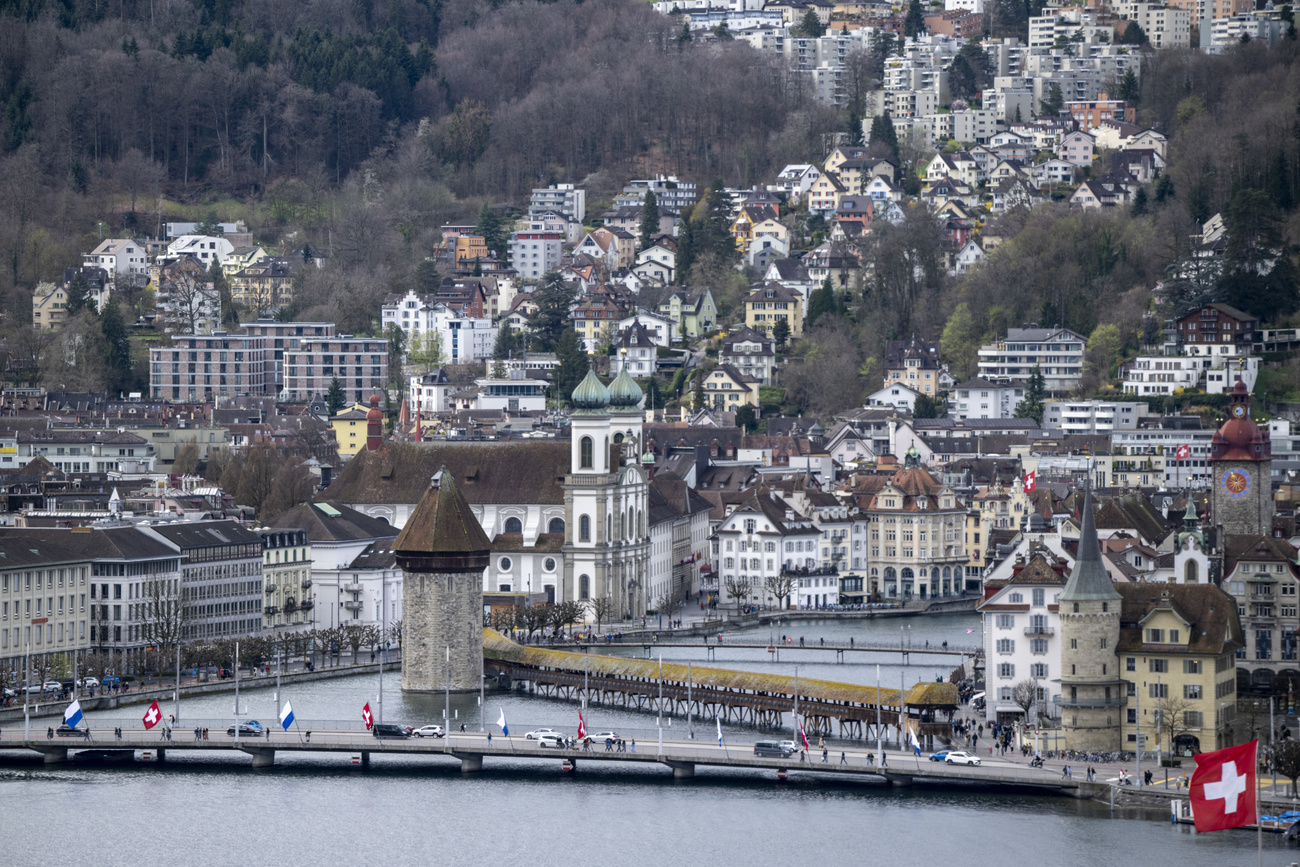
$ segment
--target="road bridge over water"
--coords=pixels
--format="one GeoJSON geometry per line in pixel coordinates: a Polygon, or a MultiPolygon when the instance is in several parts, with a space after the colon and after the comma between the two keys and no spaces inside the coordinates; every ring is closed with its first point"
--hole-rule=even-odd
{"type": "Polygon", "coordinates": [[[904,662],[908,661],[911,654],[965,658],[975,658],[982,654],[982,648],[975,646],[953,646],[931,645],[920,647],[886,644],[865,644],[854,642],[824,642],[809,644],[745,640],[719,640],[705,636],[696,641],[673,636],[656,640],[642,636],[608,642],[599,640],[547,642],[536,646],[554,649],[572,649],[587,652],[591,650],[604,651],[619,647],[640,648],[648,653],[657,648],[687,648],[707,651],[707,659],[714,660],[716,650],[739,649],[752,649],[766,651],[778,661],[782,652],[834,653],[837,662],[845,662],[848,654],[901,654],[904,662]]]}
{"type": "Polygon", "coordinates": [[[17,733],[0,736],[0,750],[34,751],[43,755],[45,763],[54,765],[81,760],[138,765],[140,761],[165,763],[169,757],[248,754],[253,768],[271,768],[280,753],[338,756],[355,765],[368,766],[373,754],[426,758],[436,762],[458,762],[463,773],[483,771],[489,759],[575,773],[586,763],[611,763],[621,765],[660,765],[672,770],[675,779],[693,778],[697,767],[737,768],[778,774],[823,774],[907,786],[915,784],[1037,790],[1072,797],[1089,797],[1095,794],[1091,785],[1063,777],[1054,770],[1032,769],[1023,764],[993,760],[977,767],[954,766],[898,752],[889,754],[887,768],[870,763],[868,750],[850,750],[830,753],[825,764],[818,753],[809,753],[807,760],[755,757],[752,743],[679,740],[635,744],[636,752],[607,751],[602,744],[593,744],[591,751],[546,747],[522,737],[489,737],[480,733],[454,733],[443,739],[374,738],[361,731],[312,731],[309,739],[300,732],[273,732],[271,736],[237,739],[213,728],[207,740],[194,740],[191,731],[174,731],[171,741],[142,731],[125,731],[119,740],[111,728],[92,730],[90,739],[27,737],[17,733]]]}

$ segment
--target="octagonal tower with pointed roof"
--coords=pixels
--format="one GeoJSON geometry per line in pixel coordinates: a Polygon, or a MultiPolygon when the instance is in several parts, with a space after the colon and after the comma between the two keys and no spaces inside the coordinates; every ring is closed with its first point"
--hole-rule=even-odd
{"type": "Polygon", "coordinates": [[[1060,595],[1058,604],[1061,627],[1061,693],[1055,699],[1060,706],[1066,749],[1112,752],[1121,750],[1122,716],[1127,702],[1127,688],[1120,675],[1117,651],[1120,635],[1121,598],[1101,560],[1090,491],[1084,498],[1082,525],[1076,559],[1065,588],[1060,595]]]}
{"type": "Polygon", "coordinates": [[[449,471],[444,467],[436,476],[392,546],[403,573],[402,690],[408,692],[479,691],[481,677],[483,608],[482,576],[489,563],[491,544],[449,471]]]}

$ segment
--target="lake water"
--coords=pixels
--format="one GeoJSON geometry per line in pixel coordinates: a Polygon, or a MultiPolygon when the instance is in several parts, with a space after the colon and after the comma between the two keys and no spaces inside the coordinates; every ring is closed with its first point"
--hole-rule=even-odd
{"type": "MultiPolygon", "coordinates": [[[[247,756],[170,753],[167,763],[112,767],[46,766],[15,752],[0,766],[0,812],[9,864],[138,863],[142,861],[185,864],[675,864],[690,860],[708,865],[740,863],[924,865],[942,859],[969,865],[1116,865],[1124,862],[1197,867],[1256,864],[1255,835],[1245,832],[1196,835],[1186,826],[1172,826],[1160,811],[1117,810],[1114,814],[1104,804],[983,791],[904,789],[793,774],[786,783],[767,774],[701,767],[692,781],[674,781],[666,768],[585,764],[570,778],[556,767],[489,759],[482,774],[461,776],[458,763],[440,758],[373,756],[370,769],[353,768],[346,757],[280,754],[275,769],[252,771],[247,756]]],[[[360,727],[361,706],[377,706],[377,677],[349,677],[297,685],[284,691],[302,727],[360,727]]],[[[663,649],[664,659],[792,673],[797,660],[801,676],[875,684],[877,658],[837,665],[829,653],[807,661],[785,652],[779,664],[762,651],[720,649],[714,663],[706,663],[703,648],[663,649]]],[[[488,716],[491,723],[504,708],[512,733],[548,726],[571,732],[578,722],[574,704],[519,694],[488,693],[488,716]]],[[[799,623],[785,628],[808,642],[826,639],[897,640],[899,621],[799,623]]],[[[387,673],[384,687],[386,719],[416,725],[442,721],[443,697],[400,695],[398,674],[387,673]]],[[[913,643],[978,644],[978,617],[911,619],[913,643]]],[[[591,731],[612,728],[649,746],[657,735],[652,715],[596,706],[586,716],[591,731]]],[[[178,737],[186,727],[226,725],[232,717],[233,695],[202,696],[182,702],[178,737]]],[[[948,674],[955,663],[914,656],[915,666],[880,655],[881,679],[886,686],[948,674]]],[[[259,686],[240,692],[246,716],[273,723],[278,716],[273,687],[259,686]]],[[[89,714],[93,725],[138,727],[143,706],[89,714]]],[[[1284,865],[1300,859],[1300,849],[1265,835],[1265,864],[1284,865]]],[[[452,696],[453,722],[477,728],[478,696],[452,696]]],[[[723,726],[729,742],[755,740],[758,730],[723,726]]],[[[686,736],[685,719],[673,719],[665,737],[686,736]]],[[[767,627],[746,632],[766,640],[767,627]]],[[[699,734],[714,737],[711,720],[699,734]]]]}

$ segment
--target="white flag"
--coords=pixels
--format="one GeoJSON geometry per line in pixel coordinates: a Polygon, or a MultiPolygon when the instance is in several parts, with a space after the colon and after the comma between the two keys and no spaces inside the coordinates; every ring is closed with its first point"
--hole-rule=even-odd
{"type": "Polygon", "coordinates": [[[715,717],[715,721],[717,724],[717,730],[718,742],[720,746],[723,744],[723,736],[721,731],[720,722],[720,718],[715,717]]]}
{"type": "Polygon", "coordinates": [[[504,712],[502,707],[497,725],[502,729],[503,735],[508,736],[508,729],[504,712]]]}

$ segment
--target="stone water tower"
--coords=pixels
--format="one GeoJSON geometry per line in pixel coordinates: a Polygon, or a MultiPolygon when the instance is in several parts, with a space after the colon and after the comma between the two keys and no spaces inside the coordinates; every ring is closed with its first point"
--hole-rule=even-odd
{"type": "Polygon", "coordinates": [[[408,692],[479,691],[481,678],[483,613],[482,576],[489,563],[490,542],[447,468],[443,469],[432,478],[430,486],[393,544],[397,562],[403,571],[402,690],[408,692]]]}

